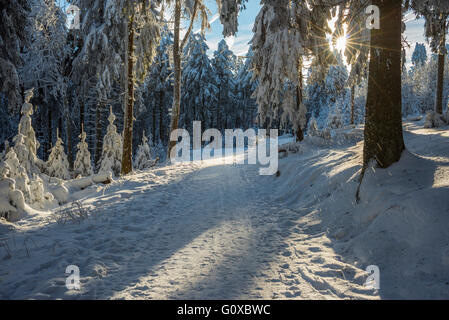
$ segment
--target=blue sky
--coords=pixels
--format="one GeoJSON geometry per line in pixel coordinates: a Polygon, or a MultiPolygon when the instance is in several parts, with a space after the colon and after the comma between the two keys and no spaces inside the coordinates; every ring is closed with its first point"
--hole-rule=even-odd
{"type": "MultiPolygon", "coordinates": [[[[241,12],[239,18],[239,32],[233,37],[226,39],[228,44],[233,52],[238,55],[245,55],[249,47],[248,43],[252,38],[252,30],[255,19],[260,9],[260,2],[257,0],[250,0],[247,4],[247,9],[241,12]]],[[[405,36],[412,48],[407,49],[407,56],[408,64],[410,64],[411,55],[414,49],[416,42],[425,43],[424,35],[424,24],[423,20],[417,20],[414,14],[409,13],[405,17],[407,29],[406,28],[405,36]]],[[[223,39],[222,33],[223,29],[217,15],[217,8],[215,0],[207,0],[206,2],[211,12],[210,18],[211,24],[211,30],[206,32],[206,38],[210,49],[209,54],[212,55],[217,48],[218,43],[223,39]]],[[[428,46],[428,56],[430,56],[430,50],[428,46]]]]}
{"type": "MultiPolygon", "coordinates": [[[[250,0],[246,5],[247,9],[241,12],[239,18],[239,30],[235,37],[231,37],[226,40],[232,51],[238,55],[245,55],[249,47],[248,43],[252,38],[253,35],[252,30],[255,19],[260,9],[260,5],[258,0],[250,0]]],[[[215,51],[219,42],[223,39],[222,32],[223,28],[218,18],[216,20],[210,19],[211,23],[211,30],[206,33],[207,41],[211,52],[215,51]]],[[[217,8],[215,0],[206,0],[206,3],[211,12],[210,18],[217,18],[217,8]]]]}

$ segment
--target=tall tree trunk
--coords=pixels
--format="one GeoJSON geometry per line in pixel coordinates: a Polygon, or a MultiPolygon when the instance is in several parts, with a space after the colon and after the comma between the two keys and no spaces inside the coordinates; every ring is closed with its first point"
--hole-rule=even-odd
{"type": "Polygon", "coordinates": [[[161,91],[159,91],[159,140],[163,143],[164,136],[163,127],[163,109],[164,111],[163,104],[163,92],[161,91]]]}
{"type": "Polygon", "coordinates": [[[155,142],[156,140],[156,108],[153,108],[152,113],[152,137],[153,141],[151,142],[155,142]]]}
{"type": "Polygon", "coordinates": [[[442,48],[440,48],[440,51],[438,57],[438,71],[437,88],[436,99],[435,108],[435,112],[439,114],[442,114],[443,110],[443,99],[444,77],[444,72],[445,56],[446,52],[445,45],[445,35],[443,35],[442,44],[442,48]]]}
{"type": "Polygon", "coordinates": [[[134,13],[131,13],[131,17],[128,26],[128,68],[127,91],[127,103],[125,108],[124,123],[124,128],[123,149],[121,171],[121,175],[126,175],[132,171],[132,147],[133,125],[133,117],[134,95],[134,75],[133,71],[134,65],[133,61],[134,57],[134,37],[135,33],[134,20],[134,13]]]}
{"type": "Polygon", "coordinates": [[[96,111],[95,136],[95,153],[94,157],[95,161],[95,165],[99,165],[100,160],[102,155],[102,148],[103,144],[102,133],[102,118],[103,102],[99,102],[97,105],[96,111]]]}
{"type": "Polygon", "coordinates": [[[79,119],[80,123],[79,124],[79,134],[83,133],[82,132],[82,128],[84,125],[84,100],[83,103],[80,104],[79,115],[79,119]]]}
{"type": "Polygon", "coordinates": [[[67,146],[67,150],[69,166],[70,170],[74,169],[73,168],[73,160],[72,139],[72,121],[69,116],[68,107],[68,103],[67,98],[64,98],[64,107],[66,114],[66,132],[67,146]]]}
{"type": "MultiPolygon", "coordinates": [[[[301,107],[301,104],[303,100],[303,80],[302,65],[300,66],[299,75],[299,84],[297,87],[297,100],[296,98],[297,104],[297,110],[299,111],[301,107]]],[[[300,123],[297,124],[296,133],[296,141],[299,142],[303,140],[304,138],[304,133],[300,123]]]]}
{"type": "MultiPolygon", "coordinates": [[[[182,7],[181,0],[175,0],[175,7],[174,38],[173,50],[174,68],[174,92],[172,114],[169,136],[174,131],[178,129],[179,124],[181,101],[181,54],[186,44],[193,27],[194,22],[199,6],[199,1],[195,0],[193,11],[190,18],[190,24],[184,37],[180,44],[180,35],[181,13],[182,7]]],[[[177,142],[175,141],[169,141],[168,146],[169,144],[167,158],[168,159],[170,158],[171,150],[176,146],[177,142]]]]}
{"type": "Polygon", "coordinates": [[[62,126],[62,119],[63,119],[61,115],[59,115],[58,122],[59,137],[63,138],[62,137],[62,131],[63,133],[62,126]]]}
{"type": "MultiPolygon", "coordinates": [[[[173,52],[174,66],[174,90],[173,105],[171,121],[170,130],[169,135],[174,131],[178,129],[178,125],[180,114],[181,85],[181,77],[180,36],[181,9],[181,0],[176,0],[175,5],[175,13],[174,36],[173,52]]],[[[169,141],[169,146],[168,150],[167,159],[169,159],[171,154],[172,149],[176,146],[177,141],[169,141]]]]}
{"type": "MultiPolygon", "coordinates": [[[[299,111],[301,107],[302,97],[302,83],[301,85],[302,80],[300,80],[300,84],[297,86],[296,90],[297,98],[296,96],[297,109],[299,113],[299,111]]],[[[295,126],[296,142],[299,142],[303,140],[304,138],[304,134],[302,129],[300,123],[297,123],[295,126]]]]}
{"type": "Polygon", "coordinates": [[[368,93],[366,107],[366,115],[364,137],[364,144],[363,163],[365,168],[370,160],[375,159],[380,167],[386,168],[399,160],[404,149],[401,112],[402,103],[401,98],[401,42],[402,14],[401,1],[393,0],[373,0],[372,4],[378,6],[381,12],[380,29],[371,29],[371,39],[369,72],[368,93]]]}
{"type": "Polygon", "coordinates": [[[47,122],[48,120],[47,127],[47,132],[48,138],[46,150],[46,157],[48,157],[50,150],[52,146],[52,114],[50,108],[47,108],[47,118],[48,116],[47,122]]]}
{"type": "Polygon", "coordinates": [[[350,102],[351,106],[351,125],[355,124],[355,88],[354,84],[351,88],[351,98],[350,102]]]}

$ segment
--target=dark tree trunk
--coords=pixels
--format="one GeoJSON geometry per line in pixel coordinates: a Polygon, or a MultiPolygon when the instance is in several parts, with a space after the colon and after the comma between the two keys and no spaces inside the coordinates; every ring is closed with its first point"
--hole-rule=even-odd
{"type": "Polygon", "coordinates": [[[46,157],[48,157],[50,150],[52,146],[52,114],[50,108],[47,108],[48,123],[47,124],[48,138],[46,152],[46,157]]]}
{"type": "Polygon", "coordinates": [[[366,107],[366,116],[364,136],[364,145],[363,162],[365,168],[370,160],[376,160],[380,167],[386,168],[400,159],[404,147],[401,113],[402,102],[401,97],[401,38],[402,14],[401,1],[393,0],[373,0],[373,5],[377,5],[381,11],[380,28],[371,30],[371,39],[369,72],[368,93],[366,107]]]}
{"type": "MultiPolygon", "coordinates": [[[[300,123],[299,122],[296,126],[295,124],[296,143],[297,142],[303,141],[304,137],[304,133],[301,127],[300,123]]],[[[299,112],[301,104],[302,100],[302,82],[300,79],[300,83],[297,87],[297,100],[296,98],[297,105],[297,109],[299,112]]]]}
{"type": "MultiPolygon", "coordinates": [[[[442,48],[438,56],[438,71],[437,86],[436,101],[435,108],[435,112],[439,114],[442,114],[443,110],[443,97],[444,79],[444,75],[445,53],[445,48],[442,48]]],[[[445,34],[443,37],[443,47],[445,43],[445,34]]]]}
{"type": "Polygon", "coordinates": [[[69,166],[70,170],[74,169],[73,168],[73,160],[72,139],[72,123],[70,117],[69,118],[68,105],[67,98],[64,98],[64,108],[66,112],[66,130],[67,150],[69,166]]]}
{"type": "Polygon", "coordinates": [[[82,103],[80,104],[79,115],[79,119],[80,123],[79,124],[79,134],[83,133],[82,132],[82,128],[84,125],[84,103],[82,103]]]}
{"type": "Polygon", "coordinates": [[[134,54],[134,34],[135,36],[134,21],[133,23],[134,18],[133,13],[128,24],[128,77],[127,81],[128,85],[127,92],[127,102],[125,110],[124,121],[124,128],[123,149],[121,171],[121,175],[126,175],[132,171],[132,147],[133,125],[133,117],[134,95],[134,75],[133,70],[134,66],[133,62],[134,54]]]}
{"type": "MultiPolygon", "coordinates": [[[[169,136],[174,131],[178,129],[178,125],[180,114],[181,83],[181,77],[180,36],[181,9],[181,0],[176,0],[175,5],[175,12],[174,35],[173,55],[174,61],[174,89],[173,106],[170,129],[169,136]]],[[[177,141],[169,141],[169,146],[168,150],[167,159],[169,159],[171,154],[172,149],[176,146],[177,141]]]]}
{"type": "Polygon", "coordinates": [[[351,98],[350,102],[351,106],[351,123],[352,125],[355,124],[355,87],[354,84],[351,88],[351,98]]]}
{"type": "Polygon", "coordinates": [[[163,109],[164,111],[163,104],[163,92],[161,91],[159,91],[159,140],[163,143],[164,136],[163,127],[163,109]]]}
{"type": "Polygon", "coordinates": [[[99,102],[96,109],[96,113],[95,140],[95,155],[94,157],[96,166],[97,164],[98,166],[102,155],[102,147],[103,143],[102,134],[102,118],[103,102],[99,102]]]}
{"type": "Polygon", "coordinates": [[[157,108],[155,108],[157,107],[153,108],[152,113],[152,136],[153,142],[156,141],[156,112],[157,108]]]}

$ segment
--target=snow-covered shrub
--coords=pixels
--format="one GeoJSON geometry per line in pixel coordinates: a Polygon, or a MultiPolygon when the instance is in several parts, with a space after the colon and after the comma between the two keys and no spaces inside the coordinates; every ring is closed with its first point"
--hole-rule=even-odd
{"type": "Polygon", "coordinates": [[[153,157],[148,143],[148,139],[145,135],[145,132],[143,132],[142,143],[138,148],[134,163],[134,167],[137,169],[142,170],[150,168],[154,166],[155,162],[156,161],[152,160],[153,157]]]}
{"type": "Polygon", "coordinates": [[[7,176],[13,178],[14,178],[18,175],[19,167],[21,166],[16,154],[13,148],[11,148],[4,158],[4,162],[8,165],[9,173],[7,176]]]}
{"type": "Polygon", "coordinates": [[[51,150],[46,166],[47,166],[47,173],[50,177],[54,177],[66,180],[70,179],[69,167],[69,163],[66,155],[64,151],[63,143],[59,136],[58,136],[55,144],[51,150]]]}
{"type": "Polygon", "coordinates": [[[42,179],[37,175],[33,173],[33,177],[30,183],[30,202],[32,205],[36,205],[41,207],[42,209],[45,198],[44,197],[44,188],[42,179]]]}
{"type": "Polygon", "coordinates": [[[428,111],[426,114],[424,127],[427,128],[434,128],[439,127],[444,125],[444,121],[442,116],[434,111],[428,111]]]}
{"type": "Polygon", "coordinates": [[[109,124],[107,128],[107,132],[104,138],[103,143],[103,149],[102,156],[100,160],[100,166],[99,173],[103,173],[112,172],[115,176],[119,176],[121,171],[122,149],[122,143],[123,143],[121,135],[117,133],[117,129],[114,123],[116,118],[112,111],[112,106],[110,109],[110,114],[108,118],[109,124]]]}
{"type": "Polygon", "coordinates": [[[91,155],[88,148],[88,144],[86,142],[86,134],[83,129],[82,132],[79,136],[80,140],[77,146],[78,150],[74,164],[74,176],[77,177],[81,176],[82,177],[91,176],[93,173],[91,161],[91,155]]]}
{"type": "Polygon", "coordinates": [[[47,185],[47,188],[58,202],[61,206],[61,204],[67,203],[69,196],[69,192],[67,188],[64,184],[64,181],[60,179],[56,178],[52,178],[51,180],[53,183],[47,185]]]}
{"type": "Polygon", "coordinates": [[[328,140],[331,139],[330,129],[326,128],[322,130],[319,130],[318,127],[316,120],[313,115],[309,121],[308,128],[307,134],[308,132],[308,136],[313,137],[317,137],[328,140]]]}
{"type": "Polygon", "coordinates": [[[30,191],[29,180],[28,175],[25,169],[21,166],[18,168],[18,172],[16,178],[15,176],[16,188],[21,191],[22,191],[25,201],[29,202],[30,200],[30,191]]]}
{"type": "Polygon", "coordinates": [[[343,126],[343,122],[341,114],[338,108],[335,108],[333,113],[330,113],[327,120],[327,128],[334,129],[342,128],[343,126]]]}
{"type": "Polygon", "coordinates": [[[34,166],[34,162],[33,162],[29,160],[29,150],[25,144],[25,137],[24,135],[19,133],[13,139],[14,145],[13,149],[17,157],[19,162],[26,170],[30,174],[36,172],[34,171],[33,170],[34,166]]]}
{"type": "Polygon", "coordinates": [[[28,175],[26,169],[21,165],[17,156],[13,148],[10,148],[3,161],[8,165],[9,173],[7,176],[15,180],[16,188],[22,192],[26,200],[28,201],[30,196],[28,175]]]}
{"type": "Polygon", "coordinates": [[[314,116],[312,116],[309,121],[308,125],[307,134],[310,136],[316,136],[320,133],[319,132],[316,120],[314,116]]]}
{"type": "Polygon", "coordinates": [[[163,143],[159,140],[157,144],[153,145],[152,149],[152,153],[155,158],[159,158],[161,162],[164,162],[166,158],[167,148],[167,147],[163,145],[163,143]]]}
{"type": "Polygon", "coordinates": [[[9,221],[18,221],[25,212],[25,200],[23,195],[21,191],[17,190],[16,191],[14,179],[8,177],[9,173],[9,168],[6,162],[3,162],[0,166],[0,217],[4,218],[9,221]]]}

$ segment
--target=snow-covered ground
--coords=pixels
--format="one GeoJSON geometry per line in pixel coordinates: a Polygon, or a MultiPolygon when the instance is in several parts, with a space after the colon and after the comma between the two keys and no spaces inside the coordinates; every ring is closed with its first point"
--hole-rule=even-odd
{"type": "Polygon", "coordinates": [[[253,165],[225,165],[218,161],[188,163],[156,168],[120,179],[107,186],[90,187],[71,196],[80,200],[90,215],[82,221],[62,223],[57,210],[47,213],[38,213],[14,224],[0,221],[0,299],[215,299],[314,299],[449,298],[449,128],[424,129],[421,121],[404,123],[407,149],[399,163],[385,170],[377,169],[368,171],[362,184],[360,205],[354,202],[361,160],[362,130],[358,128],[345,132],[337,147],[309,137],[301,146],[301,152],[280,160],[280,176],[259,176],[258,167],[253,165]],[[81,287],[79,291],[65,289],[67,265],[76,265],[80,268],[81,287]],[[370,289],[364,285],[368,275],[365,270],[369,264],[380,268],[380,290],[370,289]]]}

